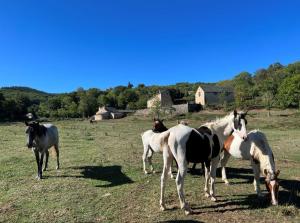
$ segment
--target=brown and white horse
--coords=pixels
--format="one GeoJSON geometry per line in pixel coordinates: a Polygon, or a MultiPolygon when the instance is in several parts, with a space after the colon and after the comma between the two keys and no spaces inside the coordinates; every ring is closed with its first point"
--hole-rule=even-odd
{"type": "Polygon", "coordinates": [[[224,144],[224,156],[221,161],[222,173],[222,179],[228,183],[226,175],[225,167],[228,160],[230,156],[241,159],[250,160],[251,164],[254,174],[254,188],[258,196],[261,196],[259,177],[261,172],[265,177],[265,181],[267,189],[271,196],[271,202],[274,206],[278,204],[278,192],[279,186],[277,177],[278,177],[280,171],[275,169],[275,163],[273,153],[264,134],[257,130],[253,130],[255,131],[250,131],[247,135],[247,140],[242,140],[240,136],[236,132],[232,133],[232,135],[228,137],[224,144]]]}
{"type": "Polygon", "coordinates": [[[203,126],[197,129],[192,128],[185,125],[179,124],[160,134],[160,142],[164,143],[162,146],[164,166],[161,178],[161,193],[160,204],[161,210],[166,210],[164,195],[167,174],[169,171],[173,157],[177,161],[178,167],[178,171],[176,179],[177,190],[179,197],[181,208],[185,210],[185,214],[190,214],[192,211],[185,199],[183,188],[185,175],[186,175],[188,162],[196,163],[205,162],[205,196],[210,197],[212,201],[216,201],[214,184],[216,175],[216,169],[219,163],[220,152],[221,150],[219,136],[225,140],[226,136],[223,135],[228,133],[227,137],[233,131],[242,136],[246,136],[246,130],[245,121],[240,114],[235,111],[227,116],[212,123],[208,126],[203,126]],[[208,184],[210,180],[210,190],[208,190],[208,184]]]}

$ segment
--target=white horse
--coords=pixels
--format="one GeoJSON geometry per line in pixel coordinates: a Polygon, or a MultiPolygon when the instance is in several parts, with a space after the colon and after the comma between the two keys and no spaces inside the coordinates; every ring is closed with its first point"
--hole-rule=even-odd
{"type": "Polygon", "coordinates": [[[165,204],[164,193],[167,174],[170,168],[172,159],[174,157],[178,165],[178,171],[176,179],[176,183],[181,207],[185,212],[185,214],[190,214],[192,211],[185,199],[183,190],[184,180],[187,170],[187,162],[197,163],[204,162],[205,164],[205,196],[211,197],[211,200],[215,201],[215,189],[214,185],[216,173],[216,169],[218,165],[222,143],[219,139],[220,138],[225,140],[226,134],[230,135],[233,131],[246,139],[246,127],[245,116],[234,111],[234,112],[224,118],[196,129],[180,124],[171,128],[160,135],[161,139],[161,142],[167,142],[162,146],[164,165],[161,180],[161,193],[160,204],[161,210],[166,210],[165,204]],[[210,179],[210,189],[208,193],[208,183],[210,179]]]}
{"type": "Polygon", "coordinates": [[[32,149],[35,155],[38,168],[38,172],[37,179],[42,179],[42,173],[43,159],[45,154],[46,156],[45,166],[43,170],[44,171],[47,169],[48,165],[49,152],[48,150],[53,146],[55,150],[57,158],[57,165],[56,169],[59,169],[59,149],[58,145],[59,141],[59,137],[57,127],[51,124],[45,124],[41,125],[37,122],[30,122],[32,123],[25,122],[26,126],[27,126],[26,130],[27,140],[27,147],[32,149]]]}
{"type": "Polygon", "coordinates": [[[224,144],[224,156],[221,161],[222,173],[222,178],[228,182],[226,175],[225,167],[230,155],[236,158],[247,160],[251,160],[251,164],[254,174],[254,188],[258,196],[261,196],[260,185],[259,177],[261,172],[266,178],[266,183],[267,189],[271,195],[271,202],[274,206],[278,204],[278,192],[279,186],[277,180],[280,171],[275,169],[275,163],[273,153],[264,134],[258,130],[254,130],[248,133],[246,141],[241,140],[241,138],[235,133],[228,137],[224,144]]]}
{"type": "MultiPolygon", "coordinates": [[[[154,120],[153,128],[152,130],[148,130],[141,134],[144,149],[142,158],[143,162],[143,170],[145,174],[149,174],[151,172],[155,172],[152,163],[152,157],[154,152],[158,153],[162,153],[163,151],[162,145],[160,133],[164,132],[168,130],[164,124],[163,125],[163,120],[155,119],[154,120]],[[146,166],[147,160],[150,166],[150,172],[147,171],[146,166]]],[[[171,168],[170,169],[169,174],[171,178],[174,178],[171,168]]]]}

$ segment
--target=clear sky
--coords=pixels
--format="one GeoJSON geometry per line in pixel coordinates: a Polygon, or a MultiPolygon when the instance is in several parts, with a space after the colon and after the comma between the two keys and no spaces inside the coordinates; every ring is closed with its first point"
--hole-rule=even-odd
{"type": "Polygon", "coordinates": [[[231,78],[243,71],[255,72],[258,68],[263,68],[274,62],[280,62],[285,65],[300,60],[300,1],[296,0],[109,0],[8,0],[0,0],[0,86],[26,86],[53,93],[69,92],[81,87],[86,88],[95,87],[103,89],[120,85],[126,85],[129,81],[135,85],[142,83],[148,85],[157,84],[162,85],[180,82],[214,82],[231,78]]]}

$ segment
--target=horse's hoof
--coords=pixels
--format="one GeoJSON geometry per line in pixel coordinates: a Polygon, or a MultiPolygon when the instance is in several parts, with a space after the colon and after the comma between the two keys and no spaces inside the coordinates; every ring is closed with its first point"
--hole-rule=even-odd
{"type": "Polygon", "coordinates": [[[218,200],[213,196],[211,196],[211,201],[216,202],[218,200]]]}
{"type": "Polygon", "coordinates": [[[166,209],[165,205],[161,205],[160,208],[161,211],[165,211],[166,209]]]}
{"type": "Polygon", "coordinates": [[[171,179],[175,179],[174,175],[172,173],[170,176],[171,179]]]}
{"type": "Polygon", "coordinates": [[[192,214],[192,210],[189,205],[189,204],[186,203],[182,208],[183,210],[184,208],[185,215],[189,215],[192,214]]]}
{"type": "Polygon", "coordinates": [[[210,197],[210,194],[206,192],[205,193],[205,197],[208,197],[206,198],[210,197]]]}
{"type": "Polygon", "coordinates": [[[58,167],[57,165],[56,170],[60,169],[59,165],[58,167]]]}
{"type": "Polygon", "coordinates": [[[226,185],[229,185],[230,184],[228,180],[222,179],[226,185]]]}
{"type": "Polygon", "coordinates": [[[155,174],[157,172],[154,170],[152,170],[152,173],[155,174]]]}
{"type": "Polygon", "coordinates": [[[185,215],[189,215],[193,213],[192,209],[187,210],[183,211],[185,212],[185,215]]]}
{"type": "Polygon", "coordinates": [[[47,169],[48,168],[44,168],[43,171],[46,171],[47,169]]]}

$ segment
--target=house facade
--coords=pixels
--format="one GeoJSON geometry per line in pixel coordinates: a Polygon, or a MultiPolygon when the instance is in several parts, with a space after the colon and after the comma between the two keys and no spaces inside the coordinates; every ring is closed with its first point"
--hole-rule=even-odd
{"type": "Polygon", "coordinates": [[[156,106],[156,103],[159,103],[161,107],[171,107],[173,104],[172,98],[171,97],[169,91],[165,90],[166,91],[161,91],[156,95],[147,101],[147,108],[151,108],[156,106]]]}
{"type": "Polygon", "coordinates": [[[202,106],[224,104],[222,103],[227,102],[229,103],[234,101],[234,93],[233,89],[225,87],[222,87],[210,85],[202,85],[204,86],[199,86],[196,92],[195,97],[195,102],[196,104],[200,104],[202,106]]]}

